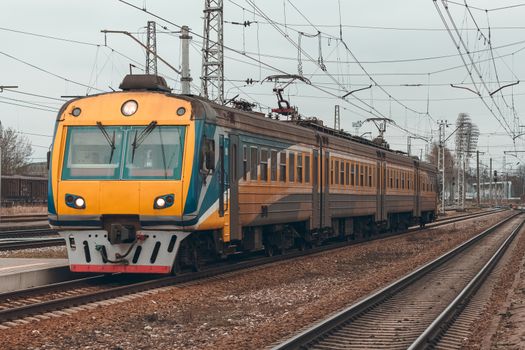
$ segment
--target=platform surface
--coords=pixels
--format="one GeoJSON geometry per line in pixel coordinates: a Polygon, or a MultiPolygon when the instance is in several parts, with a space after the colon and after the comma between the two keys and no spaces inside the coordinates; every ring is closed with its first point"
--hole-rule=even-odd
{"type": "Polygon", "coordinates": [[[45,269],[67,266],[68,264],[68,259],[44,259],[22,258],[0,258],[0,278],[5,275],[45,269]]]}
{"type": "Polygon", "coordinates": [[[33,287],[51,283],[60,282],[72,278],[73,274],[69,271],[68,259],[43,259],[21,258],[0,258],[0,293],[5,292],[33,287]]]}

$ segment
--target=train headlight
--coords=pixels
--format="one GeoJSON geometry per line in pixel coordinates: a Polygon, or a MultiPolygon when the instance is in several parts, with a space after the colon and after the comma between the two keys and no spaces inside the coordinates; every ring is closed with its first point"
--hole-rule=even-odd
{"type": "Polygon", "coordinates": [[[164,209],[172,206],[174,202],[174,194],[166,194],[168,195],[164,195],[156,197],[154,201],[154,206],[153,204],[154,209],[164,209]]]}
{"type": "Polygon", "coordinates": [[[157,198],[155,203],[158,208],[163,208],[166,204],[166,203],[165,199],[161,197],[162,198],[157,198]]]}
{"type": "Polygon", "coordinates": [[[134,100],[128,100],[122,105],[121,109],[121,113],[125,116],[130,116],[136,113],[136,112],[138,108],[138,103],[134,100]]]}
{"type": "Polygon", "coordinates": [[[73,208],[78,209],[83,209],[87,206],[83,197],[71,194],[66,194],[65,199],[66,205],[73,208]]]}
{"type": "Polygon", "coordinates": [[[83,198],[79,197],[75,200],[75,203],[74,203],[76,207],[80,208],[85,207],[85,202],[83,198]]]}

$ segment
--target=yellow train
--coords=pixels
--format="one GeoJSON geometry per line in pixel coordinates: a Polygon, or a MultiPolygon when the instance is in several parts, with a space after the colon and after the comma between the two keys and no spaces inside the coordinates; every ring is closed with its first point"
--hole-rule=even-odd
{"type": "Polygon", "coordinates": [[[401,230],[413,223],[425,224],[436,217],[436,169],[431,165],[360,138],[325,127],[316,119],[281,121],[269,118],[263,114],[220,106],[198,97],[171,94],[163,78],[152,75],[130,75],[125,77],[120,92],[105,93],[71,100],[62,107],[57,118],[51,154],[48,207],[50,224],[65,238],[72,272],[172,273],[178,267],[187,265],[197,268],[201,261],[219,259],[235,253],[263,250],[268,254],[294,247],[300,248],[334,238],[350,239],[391,230],[401,230]]]}

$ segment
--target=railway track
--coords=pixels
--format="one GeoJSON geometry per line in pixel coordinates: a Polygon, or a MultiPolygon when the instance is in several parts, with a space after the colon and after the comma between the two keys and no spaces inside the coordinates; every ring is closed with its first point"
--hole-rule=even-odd
{"type": "MultiPolygon", "coordinates": [[[[24,229],[5,231],[0,231],[0,251],[5,250],[16,250],[65,245],[65,243],[63,239],[59,237],[49,237],[38,239],[34,239],[31,237],[49,236],[56,235],[56,231],[49,228],[42,228],[28,229],[24,228],[24,229]]],[[[433,223],[425,225],[428,228],[435,227],[474,218],[492,214],[502,211],[503,210],[497,210],[493,211],[486,211],[478,213],[459,216],[447,219],[441,219],[433,223]]],[[[419,230],[419,227],[412,227],[406,232],[413,232],[419,230]]],[[[392,234],[384,234],[380,236],[375,236],[372,238],[380,238],[399,233],[394,233],[392,234]]],[[[354,241],[351,243],[357,243],[363,240],[354,241]]],[[[336,244],[335,249],[339,246],[336,244]]]]}
{"type": "MultiPolygon", "coordinates": [[[[346,246],[354,243],[341,242],[336,244],[317,247],[304,251],[291,251],[284,255],[269,257],[254,257],[249,260],[227,262],[209,267],[202,271],[180,274],[175,277],[171,276],[113,286],[105,283],[96,289],[84,289],[75,287],[75,290],[79,291],[61,298],[47,298],[43,297],[35,302],[20,304],[20,300],[31,299],[27,291],[11,292],[9,295],[11,299],[16,298],[19,306],[2,308],[0,303],[0,323],[7,322],[42,313],[65,309],[76,306],[123,296],[172,285],[190,283],[207,278],[211,278],[231,272],[257,267],[262,265],[295,258],[309,254],[313,254],[346,246]]],[[[39,292],[46,292],[46,287],[40,287],[39,292]]],[[[47,292],[53,293],[53,285],[47,292]]],[[[67,285],[60,285],[61,290],[67,285]]],[[[0,300],[7,295],[0,295],[0,300]]]]}
{"type": "Polygon", "coordinates": [[[438,258],[399,280],[277,346],[273,350],[303,349],[424,349],[437,347],[448,348],[460,348],[465,329],[450,333],[447,338],[442,336],[456,319],[504,253],[507,248],[524,224],[524,214],[515,214],[481,233],[452,251],[438,258]],[[440,339],[444,339],[443,343],[439,344],[440,339]]]}
{"type": "Polygon", "coordinates": [[[28,222],[43,221],[47,221],[48,219],[48,214],[24,214],[22,215],[4,215],[0,216],[0,222],[3,223],[15,223],[28,222]]]}
{"type": "Polygon", "coordinates": [[[29,249],[47,247],[66,245],[64,239],[60,237],[48,237],[46,238],[37,238],[15,239],[0,239],[0,251],[15,250],[29,249]]]}

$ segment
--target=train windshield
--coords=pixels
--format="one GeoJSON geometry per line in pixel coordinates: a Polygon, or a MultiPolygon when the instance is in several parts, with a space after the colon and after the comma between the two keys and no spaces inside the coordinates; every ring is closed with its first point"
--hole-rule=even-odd
{"type": "Polygon", "coordinates": [[[122,128],[117,127],[107,126],[102,129],[98,127],[69,127],[66,148],[62,178],[65,179],[118,179],[121,160],[123,133],[122,128]],[[112,144],[111,145],[106,136],[109,135],[112,144]]]}
{"type": "Polygon", "coordinates": [[[161,126],[153,125],[136,127],[128,126],[104,126],[100,124],[96,126],[68,127],[62,179],[123,179],[164,179],[177,180],[181,179],[185,126],[161,126]]]}
{"type": "Polygon", "coordinates": [[[123,176],[126,179],[180,179],[182,167],[182,154],[184,142],[184,127],[178,126],[160,126],[152,127],[151,124],[147,127],[133,127],[127,131],[127,142],[125,166],[123,176]]]}

